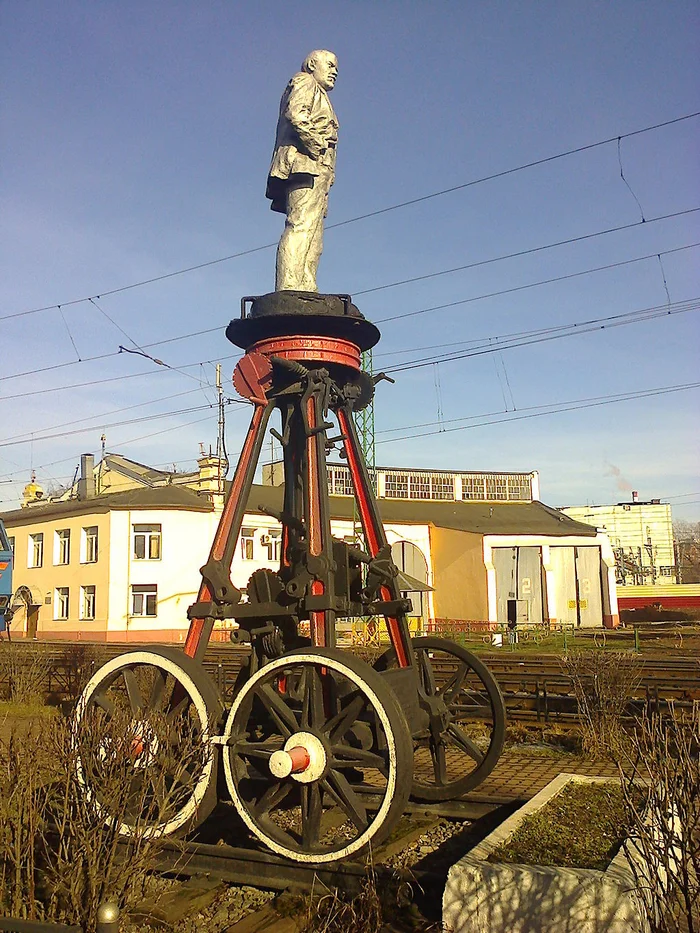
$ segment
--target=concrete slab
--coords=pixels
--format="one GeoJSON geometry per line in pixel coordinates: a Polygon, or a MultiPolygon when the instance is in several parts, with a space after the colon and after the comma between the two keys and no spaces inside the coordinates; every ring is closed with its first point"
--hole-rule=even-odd
{"type": "Polygon", "coordinates": [[[625,852],[621,849],[605,871],[488,862],[489,855],[513,834],[525,817],[538,810],[572,781],[588,782],[609,780],[563,772],[450,869],[443,897],[443,926],[446,933],[563,933],[650,933],[635,887],[634,880],[625,852]]]}

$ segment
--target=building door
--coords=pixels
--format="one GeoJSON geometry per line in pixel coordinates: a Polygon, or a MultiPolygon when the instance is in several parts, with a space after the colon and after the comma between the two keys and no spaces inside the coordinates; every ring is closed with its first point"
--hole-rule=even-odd
{"type": "Polygon", "coordinates": [[[576,552],[576,576],[578,596],[579,622],[580,626],[601,626],[603,622],[601,576],[601,556],[599,547],[577,547],[576,552]]]}
{"type": "Polygon", "coordinates": [[[542,622],[542,572],[541,549],[537,547],[513,547],[511,548],[494,548],[492,554],[496,578],[497,618],[499,623],[507,623],[511,617],[517,624],[542,622]]]}
{"type": "Polygon", "coordinates": [[[575,548],[558,546],[550,548],[550,562],[553,578],[556,619],[558,623],[574,625],[579,625],[577,589],[575,548]]]}

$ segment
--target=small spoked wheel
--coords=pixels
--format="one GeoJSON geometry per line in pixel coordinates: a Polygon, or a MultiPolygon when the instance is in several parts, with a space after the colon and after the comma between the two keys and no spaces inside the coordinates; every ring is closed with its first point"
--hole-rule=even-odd
{"type": "MultiPolygon", "coordinates": [[[[491,672],[477,657],[458,644],[446,639],[428,637],[412,639],[419,679],[419,703],[428,716],[428,725],[414,734],[414,772],[412,796],[418,800],[437,801],[457,798],[478,786],[492,771],[501,754],[505,738],[506,712],[503,697],[491,672]]],[[[379,671],[396,667],[394,651],[390,649],[379,658],[375,666],[379,671]]]]}
{"type": "Polygon", "coordinates": [[[129,652],[109,661],[98,670],[84,688],[75,710],[74,733],[78,778],[86,794],[106,822],[116,825],[122,835],[166,835],[190,830],[203,821],[216,804],[216,779],[217,751],[210,741],[222,711],[216,690],[202,667],[177,648],[160,647],[129,652]]]}
{"type": "Polygon", "coordinates": [[[384,840],[402,813],[410,791],[412,772],[412,742],[405,716],[396,697],[382,677],[361,659],[335,649],[305,648],[270,662],[251,677],[237,695],[226,724],[223,749],[226,783],[237,811],[253,834],[274,852],[292,860],[311,863],[326,863],[347,857],[384,840]]]}

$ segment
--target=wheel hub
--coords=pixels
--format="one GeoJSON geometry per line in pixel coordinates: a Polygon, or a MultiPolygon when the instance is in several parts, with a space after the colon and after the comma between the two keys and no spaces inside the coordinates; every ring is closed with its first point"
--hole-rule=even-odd
{"type": "Polygon", "coordinates": [[[278,750],[270,756],[269,765],[270,770],[274,777],[281,779],[291,776],[295,780],[301,783],[309,783],[319,780],[325,771],[327,759],[326,751],[323,744],[319,738],[309,732],[297,732],[288,738],[282,750],[278,750]]]}

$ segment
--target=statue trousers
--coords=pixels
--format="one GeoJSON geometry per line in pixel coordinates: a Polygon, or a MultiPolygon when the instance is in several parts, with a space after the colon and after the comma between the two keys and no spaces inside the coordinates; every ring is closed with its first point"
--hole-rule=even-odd
{"type": "Polygon", "coordinates": [[[285,227],[278,246],[276,268],[276,290],[297,290],[317,292],[316,274],[323,245],[323,221],[327,211],[328,194],[333,177],[332,170],[323,168],[318,176],[303,175],[291,176],[287,194],[287,210],[285,227]]]}

